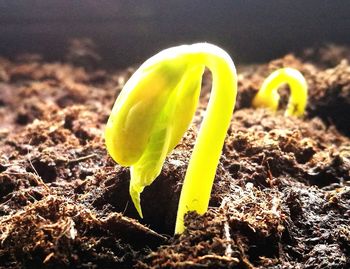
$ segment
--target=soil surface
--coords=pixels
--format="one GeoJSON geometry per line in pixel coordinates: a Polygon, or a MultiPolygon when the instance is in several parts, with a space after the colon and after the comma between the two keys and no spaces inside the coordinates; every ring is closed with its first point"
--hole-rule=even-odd
{"type": "Polygon", "coordinates": [[[38,55],[26,55],[10,60],[0,57],[0,268],[204,268],[350,268],[350,48],[331,45],[317,49],[311,49],[298,56],[291,54],[264,64],[238,66],[239,78],[239,89],[235,111],[222,153],[213,188],[209,211],[202,217],[191,211],[185,218],[187,230],[181,235],[173,236],[178,199],[187,166],[209,95],[211,84],[211,73],[205,72],[200,105],[193,123],[181,142],[167,159],[159,178],[141,195],[144,219],[139,218],[128,194],[129,171],[115,163],[108,155],[104,144],[103,131],[112,106],[120,90],[135,69],[115,71],[99,69],[92,59],[99,58],[93,53],[83,54],[70,51],[66,62],[47,62],[38,55]],[[309,99],[305,118],[283,117],[288,94],[288,87],[281,88],[281,109],[276,113],[251,107],[251,102],[265,77],[274,70],[283,66],[294,67],[303,73],[309,85],[309,99]]]}

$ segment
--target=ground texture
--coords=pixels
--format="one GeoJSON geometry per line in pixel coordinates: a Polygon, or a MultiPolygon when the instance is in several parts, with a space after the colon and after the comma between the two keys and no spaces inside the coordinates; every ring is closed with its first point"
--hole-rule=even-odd
{"type": "Polygon", "coordinates": [[[0,58],[0,268],[252,268],[350,268],[350,79],[349,48],[328,46],[315,50],[308,50],[297,56],[291,54],[265,64],[239,66],[239,89],[236,108],[223,150],[214,185],[208,213],[201,217],[193,212],[186,216],[186,230],[181,236],[173,236],[177,205],[182,182],[208,98],[211,85],[210,73],[205,74],[200,106],[193,123],[181,142],[167,159],[160,176],[142,195],[143,219],[139,219],[128,195],[129,170],[115,164],[108,155],[104,146],[103,129],[115,99],[134,68],[118,71],[103,70],[72,54],[66,63],[49,63],[34,55],[27,55],[11,60],[0,58]],[[282,98],[281,109],[277,114],[264,110],[251,108],[251,102],[265,77],[274,70],[282,66],[295,67],[303,73],[309,85],[309,99],[306,116],[302,119],[283,117],[283,111],[288,95],[288,87],[281,89],[282,98]]]}

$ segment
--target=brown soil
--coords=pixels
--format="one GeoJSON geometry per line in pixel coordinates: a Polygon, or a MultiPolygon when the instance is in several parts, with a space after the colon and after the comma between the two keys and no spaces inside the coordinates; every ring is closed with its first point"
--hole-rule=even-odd
{"type": "Polygon", "coordinates": [[[345,60],[350,50],[343,47],[330,46],[319,50],[308,50],[303,56],[288,55],[267,64],[239,66],[239,90],[236,108],[224,147],[213,189],[209,212],[202,217],[192,212],[186,216],[186,231],[180,236],[173,236],[176,211],[182,181],[208,97],[210,86],[210,74],[205,74],[200,107],[193,124],[179,145],[167,159],[160,177],[142,193],[143,220],[139,219],[128,195],[129,172],[112,161],[104,146],[103,129],[116,96],[133,70],[113,71],[100,70],[93,66],[80,67],[71,54],[67,63],[47,63],[37,56],[25,56],[12,61],[0,58],[0,268],[265,268],[350,268],[350,71],[350,63],[345,60]],[[305,75],[310,89],[307,113],[304,119],[283,117],[283,110],[288,94],[288,89],[282,89],[281,112],[275,114],[264,110],[251,108],[251,101],[265,77],[273,70],[282,66],[296,67],[305,75]]]}

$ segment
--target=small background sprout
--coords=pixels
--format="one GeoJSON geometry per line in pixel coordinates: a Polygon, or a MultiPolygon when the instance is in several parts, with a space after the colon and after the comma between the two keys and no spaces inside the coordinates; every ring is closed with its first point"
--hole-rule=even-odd
{"type": "Polygon", "coordinates": [[[106,127],[105,135],[107,150],[114,160],[121,165],[131,167],[131,177],[129,190],[134,205],[142,218],[142,212],[140,201],[140,195],[144,188],[152,183],[160,173],[166,157],[179,142],[192,120],[198,103],[201,85],[202,75],[205,67],[209,68],[213,76],[213,87],[207,110],[201,126],[187,170],[179,202],[176,224],[175,233],[182,233],[184,229],[183,219],[186,212],[193,211],[203,214],[207,211],[212,187],[223,144],[235,104],[237,89],[237,79],[235,67],[229,55],[222,49],[214,45],[206,43],[199,43],[191,45],[183,45],[164,50],[149,59],[133,74],[124,87],[114,105],[106,127]]]}
{"type": "Polygon", "coordinates": [[[303,116],[305,112],[305,108],[307,103],[307,94],[308,90],[307,83],[305,79],[301,73],[297,70],[292,68],[283,68],[275,71],[268,76],[264,81],[259,91],[253,100],[253,106],[257,108],[257,107],[268,108],[272,109],[273,111],[277,111],[280,97],[277,91],[279,87],[283,84],[287,83],[290,88],[290,96],[285,114],[285,116],[303,116]]]}

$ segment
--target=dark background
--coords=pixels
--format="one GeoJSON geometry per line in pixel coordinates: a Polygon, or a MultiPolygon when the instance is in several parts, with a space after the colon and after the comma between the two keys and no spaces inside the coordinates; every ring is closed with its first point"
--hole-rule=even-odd
{"type": "Polygon", "coordinates": [[[32,0],[24,1],[2,0],[0,4],[0,55],[10,57],[26,52],[34,52],[42,54],[49,60],[62,59],[67,49],[67,41],[73,38],[87,37],[93,40],[105,64],[120,67],[143,61],[159,50],[173,45],[203,41],[212,42],[228,50],[237,62],[258,62],[273,58],[291,51],[297,52],[307,47],[318,46],[325,43],[350,44],[350,1],[346,0],[229,0],[211,0],[148,1],[144,0],[135,1],[87,0],[83,1],[47,0],[32,0]]]}

